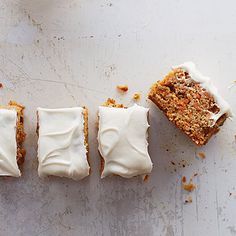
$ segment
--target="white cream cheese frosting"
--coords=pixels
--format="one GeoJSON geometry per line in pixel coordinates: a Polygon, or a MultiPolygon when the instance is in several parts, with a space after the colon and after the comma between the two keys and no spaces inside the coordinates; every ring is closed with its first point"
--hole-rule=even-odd
{"type": "Polygon", "coordinates": [[[16,160],[17,152],[16,133],[17,113],[15,110],[1,109],[0,110],[0,176],[10,176],[17,177],[21,176],[21,174],[17,164],[17,158],[16,160]]]}
{"type": "Polygon", "coordinates": [[[232,116],[232,114],[230,106],[223,98],[218,92],[217,88],[213,85],[210,78],[201,74],[200,71],[198,71],[194,63],[192,62],[186,62],[182,64],[177,66],[173,66],[173,69],[181,68],[183,70],[189,73],[191,79],[198,83],[212,95],[216,103],[220,110],[217,114],[212,113],[212,115],[211,119],[214,120],[214,123],[217,122],[217,121],[222,115],[227,114],[228,117],[232,116]]]}
{"type": "Polygon", "coordinates": [[[87,150],[84,143],[85,139],[84,132],[84,109],[80,107],[76,107],[72,108],[52,109],[37,108],[38,114],[39,135],[38,146],[38,158],[39,162],[38,173],[41,178],[49,175],[71,178],[75,180],[79,180],[89,175],[90,168],[87,159],[87,150]]]}
{"type": "Polygon", "coordinates": [[[104,168],[101,177],[103,178],[107,176],[115,174],[126,178],[130,178],[135,176],[148,174],[151,172],[153,165],[148,152],[147,131],[149,127],[147,117],[148,113],[148,109],[137,105],[135,105],[129,108],[115,108],[100,106],[99,109],[99,125],[98,140],[100,153],[104,160],[104,168]]]}

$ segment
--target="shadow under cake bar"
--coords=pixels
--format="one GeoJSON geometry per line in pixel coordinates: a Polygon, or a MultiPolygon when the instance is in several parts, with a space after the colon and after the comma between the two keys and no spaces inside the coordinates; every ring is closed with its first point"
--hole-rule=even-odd
{"type": "Polygon", "coordinates": [[[148,109],[141,106],[135,105],[129,108],[125,108],[122,104],[117,104],[113,99],[109,99],[104,105],[99,107],[99,128],[98,135],[99,151],[101,155],[101,165],[102,169],[101,178],[112,175],[118,175],[125,178],[130,178],[136,176],[145,176],[151,173],[153,165],[148,152],[147,131],[149,127],[148,120],[148,109]]]}
{"type": "Polygon", "coordinates": [[[157,81],[152,87],[148,96],[164,113],[170,121],[171,121],[186,134],[189,136],[194,143],[200,146],[206,144],[213,135],[219,131],[219,127],[223,124],[227,117],[231,115],[230,107],[226,101],[219,95],[216,88],[211,83],[210,79],[200,73],[192,62],[187,62],[183,64],[175,67],[174,66],[172,71],[161,81],[157,81]]]}
{"type": "Polygon", "coordinates": [[[20,105],[15,102],[11,101],[7,106],[0,106],[0,164],[0,176],[7,176],[20,177],[21,173],[19,167],[19,165],[23,164],[26,152],[23,147],[23,143],[25,139],[24,124],[23,114],[24,106],[20,105]]]}
{"type": "Polygon", "coordinates": [[[73,108],[51,109],[39,108],[37,109],[38,119],[38,159],[39,163],[38,172],[39,176],[43,177],[51,175],[70,178],[77,180],[83,179],[90,174],[90,168],[88,160],[88,109],[81,107],[75,107],[73,108]]]}

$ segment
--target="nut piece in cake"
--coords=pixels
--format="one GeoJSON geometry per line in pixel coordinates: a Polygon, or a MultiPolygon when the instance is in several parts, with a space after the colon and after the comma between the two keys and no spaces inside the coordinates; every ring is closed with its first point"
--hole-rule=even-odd
{"type": "Polygon", "coordinates": [[[78,107],[72,108],[51,109],[39,108],[37,109],[38,117],[38,159],[39,163],[38,172],[40,177],[43,177],[51,175],[70,178],[75,180],[79,180],[89,175],[90,169],[88,161],[88,111],[86,108],[78,107]]]}
{"type": "Polygon", "coordinates": [[[118,175],[125,178],[130,178],[136,176],[145,176],[151,172],[153,164],[148,152],[147,131],[149,127],[148,120],[148,109],[137,105],[135,105],[129,108],[125,108],[120,104],[116,104],[115,101],[111,99],[107,101],[106,106],[99,106],[99,126],[98,137],[99,149],[102,159],[102,171],[101,178],[112,175],[118,175]]]}
{"type": "Polygon", "coordinates": [[[211,83],[210,79],[202,75],[196,68],[192,62],[188,62],[181,65],[174,67],[172,71],[161,81],[157,81],[152,87],[148,97],[162,110],[169,120],[173,122],[177,127],[190,137],[193,142],[200,146],[206,144],[212,136],[219,131],[219,128],[231,114],[230,108],[228,104],[218,93],[216,88],[211,83]]]}
{"type": "Polygon", "coordinates": [[[1,132],[0,139],[0,176],[10,176],[17,177],[21,176],[21,173],[19,167],[20,164],[23,164],[25,155],[26,153],[23,147],[23,143],[25,139],[24,124],[23,114],[24,106],[20,105],[15,102],[11,101],[7,106],[0,106],[0,134],[1,132]]]}

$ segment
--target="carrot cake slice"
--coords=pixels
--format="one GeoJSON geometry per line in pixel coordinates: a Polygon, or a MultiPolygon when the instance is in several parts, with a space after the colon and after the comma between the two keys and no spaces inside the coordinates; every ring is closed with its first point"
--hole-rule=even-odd
{"type": "Polygon", "coordinates": [[[231,112],[229,104],[219,95],[217,89],[212,84],[210,78],[202,75],[196,68],[195,64],[191,62],[187,62],[181,65],[173,67],[172,71],[161,81],[157,81],[152,87],[148,97],[161,109],[170,121],[171,121],[186,134],[190,137],[193,142],[200,146],[206,144],[212,136],[213,134],[217,133],[225,121],[227,117],[231,116],[231,112]]]}
{"type": "Polygon", "coordinates": [[[19,167],[19,165],[23,164],[26,152],[23,147],[23,143],[25,139],[24,124],[23,114],[24,106],[20,105],[15,102],[11,101],[7,106],[0,106],[0,164],[0,176],[7,176],[20,177],[21,173],[19,167]]]}
{"type": "Polygon", "coordinates": [[[90,169],[88,158],[88,109],[81,107],[75,107],[73,108],[51,109],[39,108],[37,109],[38,119],[38,159],[39,163],[38,172],[39,176],[43,177],[51,175],[70,178],[77,180],[82,179],[89,175],[90,169]]]}
{"type": "Polygon", "coordinates": [[[148,109],[138,105],[126,108],[121,104],[116,104],[114,100],[109,99],[104,105],[99,107],[99,126],[98,137],[99,149],[102,159],[102,171],[101,178],[112,175],[118,175],[125,178],[130,178],[136,176],[146,176],[151,172],[153,165],[148,152],[147,131],[149,127],[148,120],[148,109]]]}

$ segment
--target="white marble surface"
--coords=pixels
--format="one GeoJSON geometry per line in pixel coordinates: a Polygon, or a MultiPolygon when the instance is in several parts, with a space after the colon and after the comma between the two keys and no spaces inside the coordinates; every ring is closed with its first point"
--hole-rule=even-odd
{"type": "Polygon", "coordinates": [[[9,99],[14,99],[26,105],[25,119],[27,135],[26,145],[27,153],[23,177],[18,179],[0,179],[0,235],[6,236],[63,235],[122,235],[207,236],[236,235],[236,165],[235,120],[226,122],[220,133],[204,148],[197,148],[160,113],[145,97],[151,84],[165,75],[171,66],[190,60],[194,61],[203,73],[212,77],[216,86],[235,111],[236,99],[236,87],[228,88],[235,81],[236,41],[236,4],[234,0],[225,1],[215,0],[200,1],[177,0],[25,0],[0,0],[0,81],[5,86],[0,91],[0,103],[7,103],[9,99]],[[150,153],[155,166],[149,182],[144,184],[137,178],[127,181],[116,177],[99,180],[99,156],[97,151],[96,122],[97,107],[108,97],[113,97],[126,104],[132,104],[131,97],[135,91],[142,91],[142,104],[150,107],[150,153]],[[90,153],[92,172],[90,177],[80,182],[65,179],[51,178],[40,180],[37,175],[36,142],[36,110],[37,106],[48,107],[68,107],[76,105],[87,105],[90,111],[90,153]],[[199,175],[193,179],[198,188],[193,193],[187,194],[181,188],[181,176],[191,177],[196,171],[199,175]],[[128,83],[131,91],[123,97],[116,92],[116,84],[128,83]],[[176,163],[186,159],[187,167],[177,167],[175,172],[171,160],[176,163]],[[206,160],[199,160],[195,154],[203,150],[206,154],[206,160]],[[194,198],[192,204],[183,204],[188,194],[194,198]]]}

